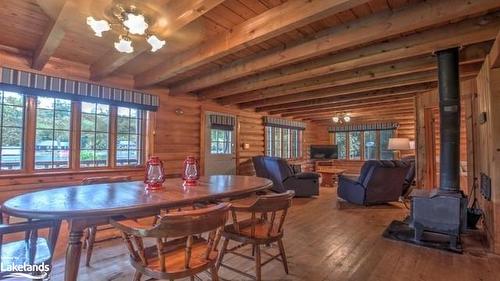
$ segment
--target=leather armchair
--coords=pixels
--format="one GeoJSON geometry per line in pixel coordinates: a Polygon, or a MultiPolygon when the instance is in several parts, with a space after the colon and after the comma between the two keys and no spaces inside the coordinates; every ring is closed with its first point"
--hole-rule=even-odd
{"type": "Polygon", "coordinates": [[[258,156],[252,158],[252,159],[257,176],[267,178],[274,182],[271,190],[280,193],[286,192],[288,190],[292,190],[295,192],[295,196],[304,197],[319,195],[319,175],[315,173],[296,173],[291,167],[286,160],[278,157],[258,156]]]}
{"type": "Polygon", "coordinates": [[[355,204],[362,205],[380,204],[389,202],[398,201],[399,197],[403,195],[403,184],[411,166],[407,162],[396,160],[370,160],[365,162],[361,170],[360,176],[356,180],[343,176],[339,176],[339,186],[337,190],[338,197],[355,204]]]}

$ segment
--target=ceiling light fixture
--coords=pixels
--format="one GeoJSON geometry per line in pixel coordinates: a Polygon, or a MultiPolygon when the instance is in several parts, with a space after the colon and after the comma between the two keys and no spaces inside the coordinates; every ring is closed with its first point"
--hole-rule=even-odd
{"type": "Polygon", "coordinates": [[[127,36],[120,36],[119,39],[119,41],[114,43],[114,46],[117,51],[124,53],[132,53],[134,50],[131,39],[127,36]]]}
{"type": "Polygon", "coordinates": [[[160,49],[166,44],[165,40],[161,40],[157,36],[147,32],[150,25],[146,16],[140,13],[134,5],[126,8],[120,5],[116,5],[113,10],[113,15],[117,22],[115,23],[111,23],[103,19],[101,20],[96,20],[91,16],[87,17],[87,23],[94,32],[96,37],[102,37],[103,32],[111,30],[111,25],[120,25],[121,27],[126,33],[119,36],[119,41],[114,43],[115,49],[124,53],[131,53],[135,50],[132,45],[132,38],[128,35],[137,35],[144,36],[147,42],[151,47],[151,52],[155,52],[160,49]]]}
{"type": "Polygon", "coordinates": [[[332,117],[332,121],[335,123],[339,123],[341,124],[345,122],[346,123],[350,122],[351,120],[351,118],[349,114],[347,113],[339,113],[341,114],[337,114],[332,117]]]}

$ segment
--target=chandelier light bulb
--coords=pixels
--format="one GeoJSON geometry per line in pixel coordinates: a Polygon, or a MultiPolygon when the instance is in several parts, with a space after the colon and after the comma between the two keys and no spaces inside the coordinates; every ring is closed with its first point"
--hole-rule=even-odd
{"type": "Polygon", "coordinates": [[[110,24],[105,20],[96,20],[92,17],[90,16],[86,18],[87,23],[95,33],[95,36],[100,37],[102,37],[102,33],[111,29],[110,24]]]}
{"type": "Polygon", "coordinates": [[[333,122],[338,123],[339,121],[339,117],[337,116],[333,116],[335,117],[332,117],[333,122]]]}
{"type": "Polygon", "coordinates": [[[166,43],[165,40],[160,40],[156,35],[152,35],[147,38],[147,42],[151,45],[151,52],[155,52],[163,47],[165,44],[166,43]]]}
{"type": "Polygon", "coordinates": [[[123,25],[127,28],[130,34],[144,35],[147,28],[148,28],[148,24],[146,21],[144,16],[140,14],[139,15],[135,15],[131,13],[127,13],[126,16],[127,14],[126,20],[123,21],[123,25]]]}
{"type": "Polygon", "coordinates": [[[114,46],[117,51],[124,53],[132,53],[134,50],[132,46],[132,42],[130,38],[126,36],[120,36],[120,40],[119,41],[114,43],[114,46]]]}
{"type": "Polygon", "coordinates": [[[345,117],[343,118],[345,122],[350,122],[351,118],[352,117],[345,115],[347,116],[343,116],[345,117]]]}

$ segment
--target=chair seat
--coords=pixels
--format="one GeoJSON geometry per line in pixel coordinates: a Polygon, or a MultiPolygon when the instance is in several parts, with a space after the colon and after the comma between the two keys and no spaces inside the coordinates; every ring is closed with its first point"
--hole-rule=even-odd
{"type": "MultiPolygon", "coordinates": [[[[28,244],[23,240],[18,241],[2,244],[1,248],[0,263],[1,264],[0,271],[10,268],[12,264],[18,266],[25,264],[30,264],[29,257],[29,253],[28,244]]],[[[47,241],[45,238],[39,237],[36,242],[36,256],[35,254],[34,264],[40,264],[43,262],[48,262],[51,258],[51,252],[47,241]]]]}
{"type": "MultiPolygon", "coordinates": [[[[172,278],[182,278],[190,275],[189,271],[186,271],[185,264],[185,253],[186,239],[182,238],[169,241],[165,244],[163,253],[165,254],[165,265],[166,271],[163,275],[161,272],[161,262],[158,257],[157,246],[145,247],[145,256],[148,264],[145,268],[139,261],[137,261],[132,258],[132,264],[136,269],[143,270],[148,276],[152,276],[154,278],[163,278],[167,279],[172,278]]],[[[214,265],[218,255],[218,251],[212,251],[206,260],[207,245],[207,240],[193,236],[193,240],[191,256],[191,260],[189,266],[190,271],[195,273],[204,271],[214,265]]]]}
{"type": "Polygon", "coordinates": [[[272,224],[269,221],[261,219],[255,219],[255,232],[252,237],[252,219],[246,219],[238,222],[239,232],[235,230],[234,224],[227,225],[224,230],[223,236],[231,236],[231,238],[239,240],[238,237],[242,238],[243,240],[252,239],[261,239],[266,240],[278,238],[282,237],[282,233],[278,233],[278,225],[275,223],[269,236],[268,234],[272,224]]]}

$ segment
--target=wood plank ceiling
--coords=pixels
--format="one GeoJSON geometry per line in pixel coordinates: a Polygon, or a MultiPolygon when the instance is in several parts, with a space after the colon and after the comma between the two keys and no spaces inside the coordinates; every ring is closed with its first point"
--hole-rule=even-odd
{"type": "Polygon", "coordinates": [[[500,28],[500,1],[496,0],[222,0],[182,0],[126,1],[142,5],[156,17],[167,21],[169,25],[152,28],[154,32],[167,40],[167,46],[157,53],[150,53],[140,40],[133,40],[137,50],[132,54],[120,54],[111,47],[119,34],[112,31],[99,38],[95,37],[85,23],[86,16],[102,17],[113,1],[81,0],[1,0],[0,5],[0,49],[32,57],[33,68],[41,70],[51,56],[90,65],[91,79],[96,80],[115,74],[132,75],[138,88],[159,87],[169,88],[171,95],[196,95],[202,100],[214,100],[222,104],[293,118],[325,122],[335,113],[346,112],[351,114],[354,121],[370,121],[407,115],[414,110],[413,95],[437,87],[436,63],[433,54],[436,50],[457,46],[461,47],[461,77],[475,77],[500,28]]]}

